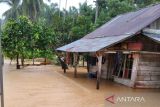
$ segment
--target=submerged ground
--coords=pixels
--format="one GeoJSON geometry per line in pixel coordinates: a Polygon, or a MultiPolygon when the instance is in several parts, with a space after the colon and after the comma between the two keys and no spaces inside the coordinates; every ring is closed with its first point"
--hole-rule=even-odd
{"type": "Polygon", "coordinates": [[[96,90],[96,80],[87,78],[87,76],[86,69],[82,68],[78,68],[78,78],[74,78],[73,75],[73,70],[71,67],[66,74],[63,74],[63,73],[60,67],[54,65],[38,66],[29,66],[19,70],[16,70],[14,64],[10,65],[8,61],[5,61],[4,70],[4,89],[5,103],[5,107],[160,107],[160,89],[134,89],[118,84],[104,80],[101,83],[101,85],[100,90],[96,90]],[[116,102],[115,100],[118,96],[125,97],[140,97],[145,99],[145,102],[116,102]],[[113,100],[114,100],[116,104],[113,104],[105,100],[107,97],[111,96],[113,95],[115,96],[113,100]]]}

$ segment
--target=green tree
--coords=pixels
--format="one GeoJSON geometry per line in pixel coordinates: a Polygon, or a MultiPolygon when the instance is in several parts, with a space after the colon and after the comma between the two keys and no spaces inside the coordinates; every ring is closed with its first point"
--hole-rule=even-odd
{"type": "Polygon", "coordinates": [[[134,2],[138,7],[136,8],[141,8],[146,6],[149,5],[153,4],[158,3],[160,2],[160,0],[134,0],[134,2]]]}
{"type": "Polygon", "coordinates": [[[110,20],[114,17],[120,14],[121,14],[135,10],[135,8],[134,3],[130,0],[107,0],[104,4],[104,1],[99,4],[100,11],[99,12],[99,16],[97,20],[97,22],[94,26],[94,28],[101,26],[101,25],[110,20]]]}
{"type": "Polygon", "coordinates": [[[32,24],[29,20],[29,19],[23,16],[21,16],[16,20],[12,20],[14,19],[9,20],[6,24],[3,31],[2,41],[2,45],[4,53],[6,53],[7,56],[11,58],[15,57],[16,55],[17,63],[17,69],[21,68],[20,67],[19,60],[20,57],[24,59],[24,58],[26,54],[28,45],[28,41],[31,35],[32,29],[32,24]]]}
{"type": "Polygon", "coordinates": [[[92,22],[90,18],[83,15],[82,16],[78,16],[78,18],[74,27],[73,26],[70,33],[72,40],[73,41],[74,41],[81,38],[85,35],[91,31],[91,24],[92,22]]]}
{"type": "Polygon", "coordinates": [[[55,3],[51,3],[51,5],[49,5],[45,4],[44,6],[44,10],[42,16],[41,14],[41,19],[44,19],[46,24],[49,26],[53,26],[53,22],[55,24],[57,20],[57,19],[61,18],[59,16],[59,9],[57,4],[55,3]]]}
{"type": "Polygon", "coordinates": [[[1,30],[2,23],[2,19],[0,19],[0,35],[1,37],[2,28],[1,30]]]}
{"type": "Polygon", "coordinates": [[[51,58],[53,54],[53,45],[55,41],[55,37],[53,36],[55,36],[53,30],[45,25],[41,24],[42,25],[38,25],[42,27],[39,27],[39,34],[37,36],[38,39],[35,43],[37,49],[39,50],[40,54],[41,57],[45,58],[45,64],[46,62],[46,58],[51,58]]]}

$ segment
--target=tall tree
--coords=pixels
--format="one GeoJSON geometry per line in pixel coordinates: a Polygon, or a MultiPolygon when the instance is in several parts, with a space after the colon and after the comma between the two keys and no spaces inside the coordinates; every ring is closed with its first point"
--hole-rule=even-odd
{"type": "Polygon", "coordinates": [[[5,13],[4,11],[3,15],[3,17],[4,15],[6,20],[10,18],[15,19],[17,18],[20,13],[20,8],[19,10],[20,1],[22,0],[0,0],[0,3],[6,3],[10,6],[10,10],[9,8],[5,13]]]}
{"type": "Polygon", "coordinates": [[[0,35],[1,33],[1,29],[2,23],[2,19],[0,19],[0,35]]]}
{"type": "Polygon", "coordinates": [[[28,17],[33,21],[34,21],[39,17],[41,13],[44,8],[42,7],[44,7],[44,3],[43,0],[23,0],[22,3],[21,8],[23,12],[23,16],[24,15],[28,17]]]}
{"type": "Polygon", "coordinates": [[[66,0],[65,5],[65,7],[64,12],[65,10],[64,15],[64,22],[65,22],[67,11],[67,0],[66,0]]]}
{"type": "Polygon", "coordinates": [[[19,60],[20,57],[24,57],[27,52],[27,48],[29,44],[29,39],[31,35],[32,29],[32,25],[28,18],[22,16],[20,17],[16,20],[11,19],[8,21],[7,22],[4,28],[3,33],[2,40],[2,44],[3,50],[5,54],[6,55],[11,58],[12,58],[16,56],[17,62],[17,69],[21,68],[20,67],[19,60]]]}
{"type": "Polygon", "coordinates": [[[54,3],[52,3],[49,5],[45,4],[44,6],[45,8],[43,13],[41,17],[41,19],[43,19],[46,23],[48,26],[52,26],[54,24],[52,23],[56,23],[55,19],[56,20],[55,18],[61,18],[57,16],[59,16],[59,11],[58,4],[54,3]]]}
{"type": "Polygon", "coordinates": [[[1,43],[1,39],[2,31],[2,19],[0,19],[0,41],[1,43]]]}
{"type": "Polygon", "coordinates": [[[35,44],[37,48],[37,50],[38,48],[40,52],[40,56],[44,58],[45,58],[45,64],[46,62],[46,58],[50,57],[50,55],[51,57],[53,53],[52,44],[54,44],[55,41],[53,40],[55,40],[54,33],[50,27],[48,27],[42,23],[38,25],[40,26],[39,29],[39,35],[37,35],[38,39],[35,44]]]}
{"type": "Polygon", "coordinates": [[[84,36],[91,31],[91,27],[94,22],[94,13],[91,6],[89,4],[88,6],[86,2],[82,4],[80,4],[79,12],[79,16],[78,14],[76,21],[73,23],[75,23],[72,27],[70,33],[70,34],[72,41],[76,40],[84,36]]]}
{"type": "Polygon", "coordinates": [[[135,10],[134,3],[129,0],[102,0],[104,1],[98,0],[102,2],[99,2],[99,15],[97,21],[97,23],[93,26],[95,26],[94,28],[101,26],[103,24],[108,21],[112,18],[120,14],[125,13],[130,11],[135,10]]]}
{"type": "Polygon", "coordinates": [[[59,18],[60,16],[61,10],[60,12],[61,4],[61,0],[59,0],[59,18]]]}

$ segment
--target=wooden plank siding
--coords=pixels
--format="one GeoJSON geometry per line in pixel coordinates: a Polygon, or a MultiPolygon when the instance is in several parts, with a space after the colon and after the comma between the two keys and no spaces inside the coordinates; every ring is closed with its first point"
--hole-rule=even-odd
{"type": "Polygon", "coordinates": [[[160,88],[160,55],[150,54],[141,54],[140,57],[138,67],[137,73],[137,77],[135,85],[135,87],[140,88],[160,88]]]}

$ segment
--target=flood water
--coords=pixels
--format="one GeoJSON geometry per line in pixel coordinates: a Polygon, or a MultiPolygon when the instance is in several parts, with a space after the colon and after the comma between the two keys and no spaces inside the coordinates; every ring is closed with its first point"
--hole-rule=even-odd
{"type": "Polygon", "coordinates": [[[59,67],[54,65],[33,66],[29,66],[19,70],[16,70],[14,64],[10,65],[8,61],[5,61],[4,70],[4,93],[5,107],[160,107],[160,89],[134,89],[109,81],[103,80],[101,81],[100,90],[96,90],[96,79],[91,79],[87,78],[87,70],[84,68],[78,68],[78,77],[74,78],[73,68],[69,68],[66,74],[63,74],[63,70],[59,67]],[[125,102],[116,102],[115,99],[120,96],[123,97],[142,97],[146,100],[142,102],[135,102],[131,101],[125,102]],[[114,95],[114,99],[115,105],[105,100],[108,97],[114,95]]]}

